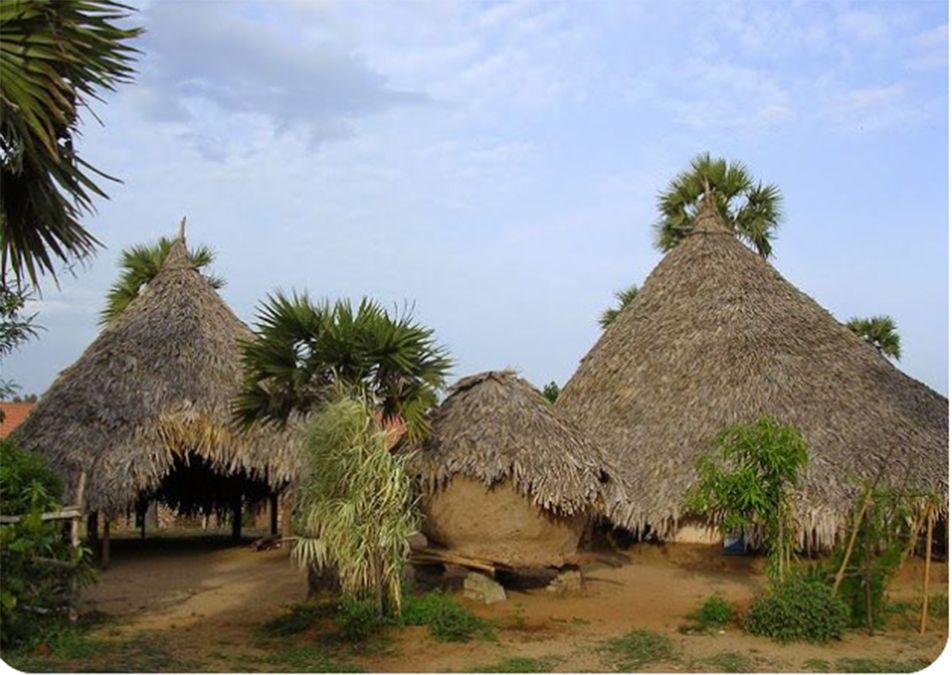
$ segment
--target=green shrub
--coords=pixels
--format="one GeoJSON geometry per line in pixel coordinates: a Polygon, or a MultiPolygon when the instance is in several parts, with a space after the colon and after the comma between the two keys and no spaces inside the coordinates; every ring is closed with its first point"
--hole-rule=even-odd
{"type": "Polygon", "coordinates": [[[41,521],[41,513],[59,508],[60,481],[37,456],[22,450],[5,440],[0,443],[0,513],[23,516],[18,523],[0,526],[0,568],[3,574],[3,583],[0,589],[0,646],[11,648],[35,641],[45,628],[62,616],[59,610],[68,604],[74,584],[82,585],[93,579],[87,551],[74,552],[64,537],[61,523],[41,521]],[[42,562],[39,557],[74,564],[69,568],[42,562]]]}
{"type": "Polygon", "coordinates": [[[409,595],[404,598],[400,622],[404,625],[428,625],[434,638],[442,642],[467,642],[476,636],[485,639],[492,639],[494,632],[490,624],[479,618],[452,598],[438,591],[434,591],[420,596],[409,595]]]}
{"type": "Polygon", "coordinates": [[[850,622],[850,609],[840,598],[832,596],[830,586],[821,582],[793,576],[782,584],[773,585],[769,592],[756,600],[743,618],[744,628],[752,634],[771,638],[783,642],[795,641],[824,642],[841,637],[850,622]]]}
{"type": "Polygon", "coordinates": [[[380,617],[373,602],[368,600],[346,599],[341,604],[339,612],[335,618],[341,636],[352,642],[360,642],[368,639],[380,631],[388,622],[386,618],[380,617]]]}
{"type": "Polygon", "coordinates": [[[712,595],[694,612],[687,616],[695,623],[693,627],[708,632],[713,632],[726,626],[732,622],[734,617],[734,610],[728,602],[718,595],[712,595]]]}

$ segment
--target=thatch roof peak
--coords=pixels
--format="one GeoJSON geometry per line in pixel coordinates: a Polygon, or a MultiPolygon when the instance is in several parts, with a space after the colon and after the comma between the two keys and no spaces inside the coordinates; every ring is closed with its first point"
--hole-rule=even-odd
{"type": "Polygon", "coordinates": [[[702,205],[695,218],[691,233],[726,234],[732,234],[730,230],[725,223],[721,215],[717,210],[714,200],[709,192],[705,194],[702,205]]]}
{"type": "Polygon", "coordinates": [[[621,487],[617,469],[566,416],[545,399],[532,385],[511,371],[490,371],[463,378],[451,388],[448,396],[434,411],[431,418],[432,432],[413,458],[413,471],[422,478],[425,490],[432,493],[440,490],[457,474],[480,480],[489,487],[507,479],[521,493],[543,509],[565,515],[594,511],[608,514],[620,500],[621,487]]]}
{"type": "MultiPolygon", "coordinates": [[[[824,545],[832,543],[842,516],[848,512],[860,478],[873,479],[888,462],[885,481],[948,495],[948,400],[894,367],[804,293],[785,280],[771,265],[732,236],[689,236],[668,253],[650,274],[636,298],[625,307],[584,358],[556,402],[619,465],[632,498],[627,508],[628,521],[649,525],[663,537],[671,532],[680,517],[685,493],[695,479],[695,460],[710,448],[715,435],[727,426],[769,414],[799,429],[809,444],[811,460],[796,511],[805,532],[813,531],[824,545]]],[[[720,225],[718,216],[700,214],[694,231],[720,225]]]]}

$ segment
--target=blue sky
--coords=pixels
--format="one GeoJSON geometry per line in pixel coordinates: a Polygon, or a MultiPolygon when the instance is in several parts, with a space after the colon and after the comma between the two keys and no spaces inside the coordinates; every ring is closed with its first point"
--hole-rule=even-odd
{"type": "Polygon", "coordinates": [[[599,334],[597,318],[619,288],[643,280],[661,257],[651,245],[656,193],[701,150],[744,161],[758,178],[780,185],[786,201],[773,264],[839,319],[884,312],[896,317],[903,340],[902,370],[948,394],[948,15],[946,2],[322,2],[315,0],[232,2],[140,1],[139,23],[147,29],[137,81],[95,107],[105,126],[87,122],[80,149],[92,164],[122,179],[86,224],[107,248],[32,305],[43,333],[3,363],[4,376],[39,394],[94,338],[103,301],[121,248],[173,234],[182,215],[189,216],[189,242],[210,244],[219,254],[213,271],[229,281],[221,294],[240,317],[253,324],[256,305],[269,291],[295,289],[330,298],[370,295],[388,304],[414,302],[416,318],[431,326],[456,359],[455,377],[490,368],[514,367],[534,383],[565,382],[599,334]]]}

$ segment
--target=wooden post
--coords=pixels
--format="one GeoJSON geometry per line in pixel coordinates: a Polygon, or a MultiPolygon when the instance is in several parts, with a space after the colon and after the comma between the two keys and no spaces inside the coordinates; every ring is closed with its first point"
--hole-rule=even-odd
{"type": "Polygon", "coordinates": [[[270,524],[270,530],[269,534],[275,537],[278,533],[278,496],[276,493],[272,493],[269,498],[270,524]]]}
{"type": "MultiPolygon", "coordinates": [[[[75,623],[79,617],[78,611],[76,607],[78,598],[79,588],[76,575],[74,575],[70,585],[70,598],[68,612],[68,619],[71,623],[75,623]]],[[[79,534],[81,515],[71,520],[70,527],[70,539],[74,560],[78,559],[81,543],[79,534]]],[[[80,514],[83,514],[85,503],[85,494],[86,474],[84,470],[80,474],[77,489],[75,496],[75,502],[80,514]]]]}
{"type": "Polygon", "coordinates": [[[93,512],[88,515],[86,523],[86,534],[89,547],[94,550],[97,548],[99,536],[98,533],[98,512],[93,512]]]}
{"type": "Polygon", "coordinates": [[[924,634],[926,630],[928,610],[928,591],[932,550],[933,528],[935,520],[935,516],[932,503],[928,507],[926,542],[925,560],[922,593],[922,602],[919,631],[920,635],[924,634]]]}
{"type": "Polygon", "coordinates": [[[100,566],[102,570],[108,569],[110,565],[111,559],[110,528],[110,520],[104,513],[103,530],[103,534],[101,542],[101,547],[100,566]]]}
{"type": "Polygon", "coordinates": [[[242,500],[240,496],[235,499],[233,503],[232,514],[232,541],[236,543],[240,542],[241,538],[242,520],[242,500]]]}

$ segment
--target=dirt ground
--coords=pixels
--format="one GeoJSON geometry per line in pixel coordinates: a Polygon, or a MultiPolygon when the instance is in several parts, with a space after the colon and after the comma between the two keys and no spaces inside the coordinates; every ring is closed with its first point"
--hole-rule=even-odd
{"type": "MultiPolygon", "coordinates": [[[[639,628],[665,635],[675,644],[676,656],[643,668],[660,671],[716,671],[732,669],[767,671],[835,670],[841,659],[884,659],[894,663],[931,662],[945,648],[948,620],[932,619],[929,632],[920,638],[910,621],[873,636],[852,632],[844,640],[823,646],[799,644],[783,645],[748,635],[735,625],[718,635],[684,635],[677,630],[701,601],[716,592],[739,607],[746,606],[764,582],[756,558],[722,556],[717,548],[681,544],[669,546],[640,545],[611,561],[593,559],[583,566],[585,588],[576,595],[557,597],[543,588],[510,592],[508,601],[487,607],[459,597],[461,602],[498,626],[496,641],[478,640],[462,644],[435,642],[424,627],[391,629],[385,645],[347,654],[346,662],[364,670],[382,672],[473,671],[516,657],[540,659],[553,671],[570,672],[612,670],[599,643],[639,628]],[[725,654],[736,657],[735,661],[723,661],[725,654]]],[[[291,669],[307,671],[306,648],[316,640],[312,632],[265,643],[255,631],[266,621],[280,615],[305,598],[305,576],[293,567],[285,550],[254,552],[248,545],[232,546],[223,539],[160,539],[114,541],[112,567],[100,574],[99,582],[84,591],[81,611],[102,620],[94,632],[106,641],[145,641],[155,646],[153,661],[128,665],[137,669],[222,671],[275,670],[275,653],[304,655],[291,663],[291,669]]],[[[912,560],[891,589],[892,598],[913,598],[921,581],[922,561],[912,560]]],[[[936,564],[930,593],[948,594],[946,564],[936,564]]],[[[72,663],[70,667],[123,670],[123,664],[98,661],[72,663]]]]}

